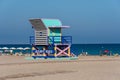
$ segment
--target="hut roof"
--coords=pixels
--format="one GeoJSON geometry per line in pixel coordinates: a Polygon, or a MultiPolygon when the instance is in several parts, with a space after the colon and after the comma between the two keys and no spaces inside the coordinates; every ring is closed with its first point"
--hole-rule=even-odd
{"type": "Polygon", "coordinates": [[[37,30],[44,30],[48,28],[65,28],[69,26],[62,26],[62,24],[60,20],[58,19],[47,19],[41,18],[43,19],[31,19],[29,20],[33,27],[34,28],[37,30]]]}
{"type": "Polygon", "coordinates": [[[60,20],[58,19],[41,19],[46,27],[58,27],[62,26],[62,24],[60,20]]]}

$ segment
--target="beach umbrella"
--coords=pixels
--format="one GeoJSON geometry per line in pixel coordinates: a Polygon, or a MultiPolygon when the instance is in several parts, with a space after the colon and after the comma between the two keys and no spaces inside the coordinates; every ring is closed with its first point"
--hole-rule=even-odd
{"type": "Polygon", "coordinates": [[[6,47],[3,47],[4,48],[1,48],[5,50],[10,48],[6,47]]]}
{"type": "Polygon", "coordinates": [[[23,50],[23,49],[24,48],[20,47],[16,49],[23,50]]]}
{"type": "Polygon", "coordinates": [[[16,48],[15,47],[11,47],[10,49],[15,50],[16,48]]]}
{"type": "Polygon", "coordinates": [[[29,50],[32,48],[28,47],[25,47],[24,50],[25,50],[24,53],[29,53],[29,50]]]}
{"type": "Polygon", "coordinates": [[[19,52],[22,52],[24,48],[20,47],[16,48],[21,51],[19,52]]]}
{"type": "Polygon", "coordinates": [[[25,47],[24,50],[26,50],[31,49],[29,47],[25,47]]]}

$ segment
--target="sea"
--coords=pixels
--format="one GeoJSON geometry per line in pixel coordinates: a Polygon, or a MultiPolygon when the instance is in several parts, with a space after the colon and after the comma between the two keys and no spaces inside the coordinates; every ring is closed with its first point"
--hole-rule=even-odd
{"type": "MultiPolygon", "coordinates": [[[[79,55],[84,52],[87,52],[87,54],[92,55],[100,55],[100,52],[104,50],[108,50],[111,54],[120,54],[120,44],[72,44],[71,47],[71,52],[78,56],[79,55]]],[[[32,52],[31,48],[33,47],[29,44],[0,44],[0,52],[6,53],[10,51],[10,48],[15,47],[13,48],[17,48],[12,50],[13,52],[14,53],[18,53],[16,52],[20,53],[21,52],[25,54],[27,53],[31,53],[32,52]],[[8,49],[7,50],[2,48],[7,47],[8,49]],[[25,49],[26,47],[29,48],[31,49],[25,49]],[[24,48],[22,49],[16,49],[18,48],[24,48]]]]}

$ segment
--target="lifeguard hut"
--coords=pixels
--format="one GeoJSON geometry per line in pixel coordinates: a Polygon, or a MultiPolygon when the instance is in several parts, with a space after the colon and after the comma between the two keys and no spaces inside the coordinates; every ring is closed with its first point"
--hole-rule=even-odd
{"type": "Polygon", "coordinates": [[[69,26],[63,26],[60,20],[58,19],[31,19],[29,20],[32,25],[32,28],[34,28],[34,33],[36,34],[34,36],[30,36],[30,43],[32,46],[32,51],[34,55],[33,57],[35,58],[39,57],[40,58],[45,57],[49,57],[53,58],[58,57],[69,57],[71,56],[71,52],[70,50],[72,42],[72,36],[63,36],[62,33],[62,29],[67,28],[69,28],[69,26]]]}

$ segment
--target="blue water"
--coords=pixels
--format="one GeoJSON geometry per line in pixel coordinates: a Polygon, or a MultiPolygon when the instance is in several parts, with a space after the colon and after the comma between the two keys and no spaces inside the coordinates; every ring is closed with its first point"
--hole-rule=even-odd
{"type": "Polygon", "coordinates": [[[112,54],[116,53],[120,54],[120,44],[73,44],[71,48],[71,52],[76,53],[74,54],[78,55],[83,52],[88,52],[89,55],[100,55],[100,51],[109,50],[109,52],[113,53],[112,54]]]}
{"type": "MultiPolygon", "coordinates": [[[[78,55],[83,52],[88,52],[89,55],[99,55],[101,50],[108,50],[112,53],[116,53],[120,54],[120,44],[73,44],[71,47],[71,52],[77,55],[78,55]]],[[[31,48],[31,45],[27,44],[5,44],[3,45],[4,44],[0,45],[0,48],[5,47],[12,48],[10,47],[15,47],[16,48],[21,47],[25,48],[26,47],[30,47],[31,48]]],[[[31,53],[31,49],[28,50],[12,50],[15,52],[13,53],[20,52],[22,51],[22,53],[31,53]]]]}

